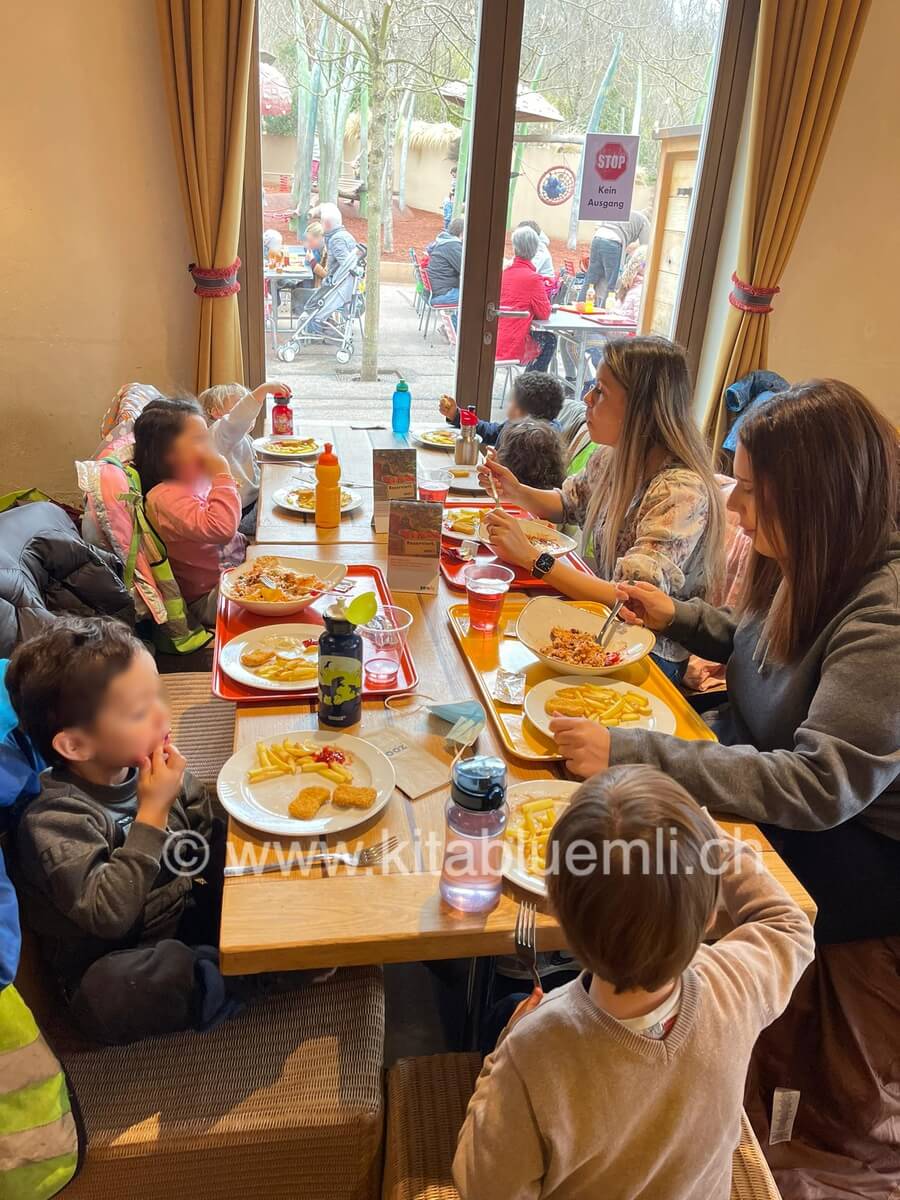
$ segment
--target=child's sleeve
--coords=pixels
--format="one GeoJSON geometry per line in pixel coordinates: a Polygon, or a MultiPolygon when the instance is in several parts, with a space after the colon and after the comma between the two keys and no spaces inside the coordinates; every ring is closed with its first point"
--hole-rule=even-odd
{"type": "Polygon", "coordinates": [[[525,1086],[512,1058],[508,1043],[505,1039],[485,1061],[467,1110],[452,1167],[453,1178],[463,1200],[537,1200],[541,1193],[545,1169],[542,1136],[525,1086]]]}
{"type": "Polygon", "coordinates": [[[720,995],[723,987],[730,991],[738,1012],[755,1015],[759,1030],[771,1023],[786,1007],[795,986],[814,955],[813,931],[809,920],[765,867],[760,856],[746,844],[726,837],[721,882],[723,904],[736,928],[711,947],[704,947],[698,965],[708,976],[720,995]]]}
{"type": "Polygon", "coordinates": [[[485,420],[477,421],[476,428],[476,433],[481,436],[483,445],[488,446],[496,446],[498,440],[506,423],[505,421],[493,422],[485,420]]]}
{"type": "Polygon", "coordinates": [[[21,939],[18,906],[15,890],[7,875],[2,851],[0,851],[0,991],[14,980],[18,967],[21,945],[21,939]]]}
{"type": "Polygon", "coordinates": [[[185,770],[183,781],[182,800],[190,828],[206,837],[212,829],[213,814],[209,789],[185,770]]]}
{"type": "Polygon", "coordinates": [[[229,457],[234,448],[253,428],[262,406],[262,400],[257,398],[252,392],[249,392],[234,405],[231,411],[219,418],[212,427],[212,433],[215,444],[225,456],[229,457]]]}
{"type": "Polygon", "coordinates": [[[212,477],[210,490],[205,500],[187,489],[168,489],[154,501],[154,517],[163,534],[168,531],[188,541],[220,545],[228,544],[237,533],[242,514],[239,491],[232,477],[228,473],[212,477]]]}
{"type": "Polygon", "coordinates": [[[110,852],[107,834],[95,815],[75,797],[54,797],[52,809],[36,800],[26,811],[19,825],[17,848],[22,869],[29,882],[52,901],[55,907],[88,934],[108,941],[123,938],[142,916],[148,894],[158,874],[167,832],[135,820],[128,830],[123,845],[110,852]]]}

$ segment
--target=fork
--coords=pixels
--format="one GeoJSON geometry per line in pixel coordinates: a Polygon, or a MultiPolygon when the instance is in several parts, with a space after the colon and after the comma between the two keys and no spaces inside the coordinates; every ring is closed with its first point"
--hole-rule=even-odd
{"type": "Polygon", "coordinates": [[[337,851],[326,851],[309,855],[298,862],[273,862],[258,866],[226,866],[224,870],[225,877],[230,877],[271,873],[292,870],[295,866],[334,865],[340,864],[352,868],[367,868],[377,865],[398,846],[398,840],[394,835],[375,845],[367,847],[355,854],[337,851]]]}
{"type": "Polygon", "coordinates": [[[533,902],[523,900],[518,907],[514,936],[516,957],[520,964],[530,971],[535,990],[543,990],[537,966],[536,929],[536,908],[533,902]]]}
{"type": "Polygon", "coordinates": [[[621,599],[617,599],[609,612],[609,614],[600,631],[595,637],[596,642],[601,648],[605,647],[613,633],[617,622],[618,614],[625,602],[621,599]]]}

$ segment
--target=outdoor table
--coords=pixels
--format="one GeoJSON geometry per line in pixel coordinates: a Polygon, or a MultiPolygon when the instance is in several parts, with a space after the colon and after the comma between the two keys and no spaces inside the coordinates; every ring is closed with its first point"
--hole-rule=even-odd
{"type": "MultiPolygon", "coordinates": [[[[264,268],[264,280],[268,289],[270,298],[272,315],[272,341],[273,351],[278,349],[278,283],[312,283],[314,278],[311,268],[304,263],[281,269],[264,268]]],[[[303,252],[303,248],[296,248],[299,254],[303,252]]],[[[292,305],[292,321],[293,319],[293,303],[292,305]]]]}
{"type": "MultiPolygon", "coordinates": [[[[438,890],[444,833],[444,810],[450,789],[446,786],[411,802],[397,789],[386,807],[365,826],[327,840],[335,845],[343,839],[353,850],[393,835],[400,840],[398,850],[378,873],[352,872],[341,866],[231,877],[225,880],[220,942],[221,968],[228,974],[488,956],[511,953],[518,901],[531,896],[505,882],[500,903],[490,914],[461,914],[443,905],[438,890]]],[[[441,580],[441,592],[435,597],[395,593],[395,601],[414,615],[409,644],[419,671],[419,692],[442,702],[471,697],[475,689],[447,622],[447,605],[458,598],[441,580]]],[[[262,738],[318,728],[314,703],[237,707],[235,748],[262,738]]],[[[386,710],[381,700],[366,700],[361,724],[348,732],[364,735],[388,724],[412,735],[450,768],[451,756],[443,743],[448,726],[422,711],[407,715],[386,710]]],[[[261,865],[289,853],[291,844],[232,822],[228,824],[228,863],[261,865]]],[[[722,821],[723,826],[759,843],[767,866],[811,919],[815,911],[812,900],[760,832],[752,823],[722,821]]],[[[304,555],[317,560],[373,563],[386,570],[386,546],[341,544],[303,547],[304,555]]],[[[508,758],[509,783],[563,776],[562,763],[535,768],[508,758]]],[[[553,918],[542,913],[537,919],[540,950],[564,948],[563,934],[553,918]]],[[[489,721],[476,746],[479,753],[504,754],[489,721]]],[[[296,546],[250,548],[249,558],[261,553],[296,553],[296,546]]]]}
{"type": "Polygon", "coordinates": [[[618,335],[625,336],[636,332],[636,324],[617,321],[606,324],[602,322],[603,313],[585,314],[554,310],[548,320],[536,320],[532,322],[532,331],[551,331],[561,340],[570,344],[577,361],[575,396],[580,399],[584,387],[586,368],[585,360],[588,338],[592,335],[599,335],[607,339],[618,335]]]}

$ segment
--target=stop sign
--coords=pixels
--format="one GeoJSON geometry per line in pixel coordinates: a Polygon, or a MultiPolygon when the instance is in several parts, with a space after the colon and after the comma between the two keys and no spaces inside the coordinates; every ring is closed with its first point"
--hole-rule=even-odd
{"type": "Polygon", "coordinates": [[[624,174],[628,167],[628,153],[623,145],[615,140],[603,143],[597,152],[595,159],[595,169],[598,176],[605,181],[613,181],[618,179],[624,174]]]}

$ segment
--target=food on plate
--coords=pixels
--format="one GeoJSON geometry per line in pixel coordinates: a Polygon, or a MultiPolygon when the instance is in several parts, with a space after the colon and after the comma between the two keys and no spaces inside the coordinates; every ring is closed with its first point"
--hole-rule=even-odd
{"type": "Polygon", "coordinates": [[[527,539],[533,548],[542,551],[549,551],[559,549],[560,545],[559,539],[550,535],[530,534],[526,534],[527,539]]]}
{"type": "Polygon", "coordinates": [[[343,784],[335,788],[331,797],[332,802],[336,807],[345,808],[354,807],[364,809],[371,807],[377,796],[376,788],[343,784]]]}
{"type": "Polygon", "coordinates": [[[531,874],[540,877],[546,871],[546,855],[547,845],[553,825],[568,805],[568,801],[549,797],[529,798],[514,809],[510,816],[505,835],[506,840],[511,843],[522,866],[531,874]]]}
{"type": "Polygon", "coordinates": [[[318,774],[338,784],[353,783],[353,774],[349,768],[353,760],[351,753],[329,744],[305,743],[286,739],[279,743],[258,742],[256,748],[257,765],[248,771],[248,782],[255,783],[287,775],[306,774],[318,774]]]}
{"type": "Polygon", "coordinates": [[[593,635],[577,628],[566,628],[555,626],[551,628],[549,642],[540,648],[540,653],[547,657],[554,658],[562,662],[580,666],[608,667],[617,665],[622,662],[622,654],[618,651],[610,651],[600,646],[593,635]]]}
{"type": "Polygon", "coordinates": [[[439,429],[422,432],[419,436],[421,440],[435,445],[444,446],[450,446],[454,445],[459,435],[455,430],[442,430],[439,429]]]}
{"type": "Polygon", "coordinates": [[[457,508],[448,510],[444,518],[444,529],[451,532],[469,535],[473,535],[478,527],[484,514],[482,510],[474,509],[457,508]]]}
{"type": "Polygon", "coordinates": [[[241,665],[261,678],[278,682],[298,682],[315,678],[317,671],[318,639],[273,635],[262,642],[243,651],[240,656],[241,665]]]}
{"type": "Polygon", "coordinates": [[[260,602],[286,602],[303,598],[311,593],[320,592],[328,588],[328,584],[315,575],[298,573],[281,565],[277,557],[266,555],[255,559],[248,569],[236,571],[226,577],[226,594],[231,598],[241,601],[260,602]]]}
{"type": "Polygon", "coordinates": [[[566,687],[554,693],[545,703],[545,713],[552,715],[584,718],[606,726],[615,726],[632,723],[651,714],[650,702],[644,695],[634,692],[623,693],[615,689],[592,684],[566,687]]]}
{"type": "Polygon", "coordinates": [[[319,447],[319,443],[313,438],[284,438],[277,440],[270,440],[264,443],[263,449],[267,453],[293,457],[301,455],[314,453],[319,447]]]}
{"type": "MultiPolygon", "coordinates": [[[[304,511],[315,512],[315,489],[299,488],[288,492],[286,498],[288,504],[304,511]]],[[[341,488],[341,510],[348,508],[352,502],[352,495],[347,491],[341,488]]]]}
{"type": "Polygon", "coordinates": [[[449,469],[450,474],[455,478],[466,478],[475,473],[475,468],[471,467],[455,467],[451,466],[449,469]]]}
{"type": "Polygon", "coordinates": [[[309,786],[301,789],[289,805],[288,814],[295,819],[304,820],[310,820],[317,814],[319,810],[329,799],[330,793],[326,787],[318,786],[309,786]]]}

